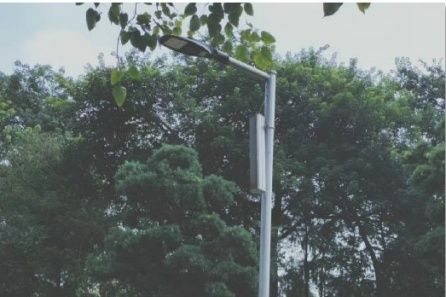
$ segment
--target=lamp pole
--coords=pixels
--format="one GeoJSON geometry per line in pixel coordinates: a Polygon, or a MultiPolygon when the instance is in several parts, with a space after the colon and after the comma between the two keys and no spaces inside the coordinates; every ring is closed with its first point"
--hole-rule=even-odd
{"type": "Polygon", "coordinates": [[[272,202],[273,162],[274,130],[275,108],[276,78],[276,73],[273,71],[267,73],[247,64],[237,60],[218,50],[196,40],[189,38],[171,35],[165,35],[160,38],[159,42],[170,49],[191,56],[210,58],[226,65],[229,65],[246,72],[257,78],[265,82],[264,114],[265,118],[264,132],[265,136],[265,189],[262,193],[261,198],[261,221],[259,275],[259,288],[258,297],[269,297],[270,283],[270,261],[271,239],[271,222],[272,202]]]}
{"type": "Polygon", "coordinates": [[[276,72],[271,72],[265,86],[265,102],[264,106],[265,124],[265,174],[266,184],[265,191],[262,195],[261,208],[261,225],[260,248],[259,290],[259,297],[269,297],[270,277],[270,260],[271,238],[271,222],[272,200],[273,165],[274,128],[275,108],[276,72]]]}

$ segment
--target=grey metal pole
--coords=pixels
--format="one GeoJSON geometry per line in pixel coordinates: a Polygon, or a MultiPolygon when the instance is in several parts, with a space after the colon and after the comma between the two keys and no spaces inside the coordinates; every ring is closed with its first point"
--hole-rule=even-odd
{"type": "Polygon", "coordinates": [[[270,260],[271,238],[271,222],[272,200],[273,165],[274,128],[275,108],[276,72],[271,72],[266,83],[265,98],[265,166],[266,190],[263,194],[261,200],[261,225],[260,248],[260,260],[259,283],[259,297],[268,297],[270,288],[270,260]]]}
{"type": "Polygon", "coordinates": [[[272,197],[273,167],[274,126],[275,112],[276,75],[275,70],[269,74],[228,56],[225,63],[247,72],[266,81],[265,86],[265,100],[264,104],[265,128],[265,182],[266,186],[261,198],[261,223],[259,273],[259,292],[258,297],[269,297],[270,283],[271,226],[272,197]]]}
{"type": "Polygon", "coordinates": [[[259,290],[258,297],[269,297],[270,283],[271,225],[272,197],[273,167],[274,126],[275,112],[276,75],[275,71],[267,73],[247,64],[230,57],[222,52],[215,50],[215,59],[223,63],[237,68],[265,81],[265,103],[264,101],[265,131],[265,192],[262,193],[261,202],[261,220],[260,251],[259,284],[259,290]]]}
{"type": "Polygon", "coordinates": [[[222,56],[216,60],[242,70],[266,81],[265,86],[265,102],[264,106],[265,126],[265,177],[266,181],[265,191],[262,195],[261,200],[261,220],[260,251],[259,284],[259,290],[258,297],[269,297],[270,285],[270,270],[271,232],[272,198],[273,193],[272,189],[273,177],[273,157],[274,135],[275,104],[276,82],[276,72],[274,71],[267,73],[240,61],[234,59],[219,51],[215,52],[222,56]]]}
{"type": "Polygon", "coordinates": [[[270,75],[267,73],[252,66],[237,60],[231,57],[227,57],[227,61],[224,63],[239,69],[251,74],[251,75],[255,76],[264,80],[268,83],[269,78],[270,80],[270,75]]]}
{"type": "Polygon", "coordinates": [[[264,104],[265,128],[265,182],[266,186],[261,198],[261,226],[260,245],[259,290],[258,297],[269,297],[270,283],[271,228],[272,195],[273,169],[274,124],[275,114],[276,73],[275,70],[268,74],[262,71],[235,59],[228,57],[225,63],[233,66],[265,80],[265,100],[264,104]]]}

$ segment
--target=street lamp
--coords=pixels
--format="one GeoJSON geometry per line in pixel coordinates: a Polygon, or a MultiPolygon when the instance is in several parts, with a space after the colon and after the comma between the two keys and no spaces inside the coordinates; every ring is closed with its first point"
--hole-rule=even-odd
{"type": "MultiPolygon", "coordinates": [[[[264,184],[264,188],[258,189],[262,192],[261,203],[261,221],[260,256],[259,287],[259,297],[269,297],[270,273],[271,224],[272,196],[273,160],[274,123],[275,107],[276,72],[267,73],[240,61],[237,60],[218,50],[199,41],[189,38],[171,35],[164,35],[159,40],[160,43],[170,49],[186,55],[213,59],[226,65],[230,65],[251,74],[255,77],[261,79],[265,82],[265,96],[264,113],[265,117],[263,130],[265,143],[264,157],[264,161],[258,164],[264,164],[264,173],[265,179],[264,184]]],[[[257,172],[256,176],[260,176],[257,172]]]]}

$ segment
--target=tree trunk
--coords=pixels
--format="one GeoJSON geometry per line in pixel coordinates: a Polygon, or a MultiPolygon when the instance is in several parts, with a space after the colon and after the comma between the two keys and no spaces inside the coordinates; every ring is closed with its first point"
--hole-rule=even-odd
{"type": "Polygon", "coordinates": [[[303,246],[304,244],[304,297],[309,297],[309,274],[308,255],[308,237],[309,235],[308,224],[306,221],[305,226],[305,232],[303,246]]]}
{"type": "Polygon", "coordinates": [[[384,283],[385,279],[382,273],[381,269],[381,265],[369,240],[364,228],[360,222],[359,218],[355,215],[355,223],[358,228],[359,233],[361,238],[366,246],[366,250],[371,258],[375,274],[376,284],[376,296],[379,297],[384,297],[385,295],[385,285],[384,283]]]}
{"type": "Polygon", "coordinates": [[[271,269],[270,274],[270,297],[278,297],[279,295],[279,291],[278,268],[278,254],[279,240],[278,235],[279,229],[275,226],[273,226],[271,232],[271,261],[270,265],[271,269]]]}
{"type": "Polygon", "coordinates": [[[367,235],[366,231],[361,223],[360,217],[358,215],[355,209],[344,204],[340,202],[339,206],[342,210],[344,220],[351,229],[356,224],[360,236],[365,245],[367,253],[368,253],[371,259],[374,270],[376,287],[376,297],[385,297],[385,278],[382,272],[380,263],[370,242],[367,235]]]}
{"type": "Polygon", "coordinates": [[[322,251],[322,260],[321,262],[322,264],[319,271],[319,282],[318,286],[319,292],[319,297],[325,297],[325,253],[326,252],[322,251]]]}
{"type": "Polygon", "coordinates": [[[385,239],[385,233],[382,220],[380,222],[380,239],[383,250],[386,250],[387,248],[386,242],[385,239]]]}

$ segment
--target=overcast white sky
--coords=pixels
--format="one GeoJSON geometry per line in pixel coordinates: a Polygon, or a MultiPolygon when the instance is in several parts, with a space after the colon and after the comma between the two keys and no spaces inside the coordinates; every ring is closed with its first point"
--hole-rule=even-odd
{"type": "MultiPolygon", "coordinates": [[[[429,61],[433,59],[445,59],[445,5],[440,3],[432,4],[417,3],[405,4],[401,3],[395,4],[373,3],[364,16],[353,4],[344,4],[334,16],[323,18],[322,4],[286,3],[258,3],[253,5],[255,14],[250,20],[257,28],[271,32],[276,38],[277,53],[282,54],[289,52],[296,52],[303,48],[313,47],[317,48],[329,43],[330,48],[327,54],[338,52],[338,61],[346,61],[354,57],[358,58],[360,67],[367,69],[375,67],[386,72],[394,68],[395,57],[408,56],[414,61],[420,58],[429,61]]],[[[88,31],[85,22],[85,14],[86,6],[76,6],[72,4],[0,4],[0,72],[11,73],[15,59],[30,64],[49,64],[56,68],[64,67],[69,75],[75,76],[82,73],[87,63],[97,64],[97,55],[102,52],[107,63],[115,63],[110,53],[115,50],[118,31],[117,26],[112,26],[103,13],[103,19],[93,31],[88,31]]]]}

